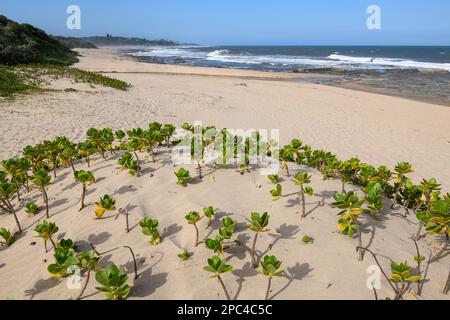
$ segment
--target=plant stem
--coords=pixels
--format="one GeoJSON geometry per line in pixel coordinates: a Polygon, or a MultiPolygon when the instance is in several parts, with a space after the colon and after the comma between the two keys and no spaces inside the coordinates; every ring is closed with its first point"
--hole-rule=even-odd
{"type": "Polygon", "coordinates": [[[448,276],[448,277],[445,285],[443,293],[447,295],[449,291],[450,287],[450,270],[448,276]]]}
{"type": "Polygon", "coordinates": [[[72,160],[70,161],[70,165],[74,174],[76,171],[72,160]]]}
{"type": "Polygon", "coordinates": [[[44,186],[42,189],[42,190],[44,198],[44,200],[46,207],[46,217],[49,218],[49,213],[48,198],[47,192],[46,191],[44,186]]]}
{"type": "Polygon", "coordinates": [[[8,198],[7,200],[7,204],[9,208],[11,213],[13,214],[15,221],[19,230],[19,233],[23,233],[22,232],[21,226],[16,213],[10,201],[9,200],[8,198]]]}
{"type": "Polygon", "coordinates": [[[197,247],[199,243],[199,231],[197,226],[194,222],[193,226],[194,225],[196,232],[196,236],[195,247],[197,247]]]}
{"type": "Polygon", "coordinates": [[[345,193],[345,183],[343,178],[341,178],[342,188],[341,187],[341,192],[342,194],[345,193]]]}
{"type": "Polygon", "coordinates": [[[136,151],[134,151],[134,154],[136,158],[137,164],[136,176],[139,177],[140,171],[140,160],[138,156],[136,151]]]}
{"type": "Polygon", "coordinates": [[[129,215],[128,210],[125,210],[126,226],[126,230],[128,234],[130,230],[129,229],[129,217],[128,217],[129,215]]]}
{"type": "Polygon", "coordinates": [[[303,185],[299,186],[301,187],[301,193],[300,191],[302,206],[302,213],[301,218],[307,217],[306,216],[306,207],[305,200],[304,189],[303,185]]]}
{"type": "Polygon", "coordinates": [[[387,281],[396,294],[398,293],[398,289],[393,285],[391,280],[390,279],[384,271],[379,262],[375,254],[370,250],[366,248],[360,247],[357,248],[357,249],[366,251],[370,253],[375,261],[380,270],[387,281]]]}
{"type": "Polygon", "coordinates": [[[83,183],[82,188],[82,193],[81,206],[79,210],[80,211],[84,209],[85,207],[85,202],[84,204],[86,189],[86,185],[87,184],[83,183]]]}
{"type": "MultiPolygon", "coordinates": [[[[359,248],[363,248],[362,247],[362,237],[360,227],[357,219],[355,219],[356,227],[357,227],[358,243],[359,248]]],[[[359,256],[359,261],[363,261],[363,251],[360,249],[358,250],[359,256]]]]}
{"type": "Polygon", "coordinates": [[[88,269],[87,274],[86,280],[82,289],[78,297],[77,296],[77,300],[80,300],[86,289],[90,279],[90,275],[91,269],[88,269]]]}
{"type": "Polygon", "coordinates": [[[17,195],[18,201],[21,201],[19,189],[20,189],[16,179],[14,175],[12,178],[12,179],[14,183],[16,189],[16,193],[17,195]]]}
{"type": "MultiPolygon", "coordinates": [[[[416,249],[417,259],[417,267],[418,275],[421,276],[421,257],[420,252],[416,239],[412,238],[413,241],[416,249]]],[[[417,293],[420,297],[421,293],[421,282],[420,278],[417,282],[417,293]]]]}
{"type": "Polygon", "coordinates": [[[252,264],[255,269],[257,266],[257,264],[255,256],[255,249],[256,243],[258,236],[258,234],[260,233],[256,232],[252,246],[251,254],[252,264]]]}
{"type": "Polygon", "coordinates": [[[138,267],[137,269],[137,264],[136,260],[135,255],[131,247],[127,246],[124,246],[124,247],[129,249],[133,259],[134,264],[134,268],[135,278],[133,279],[137,279],[139,276],[137,271],[138,267]]]}
{"type": "Polygon", "coordinates": [[[446,250],[449,243],[449,238],[448,234],[446,234],[446,238],[444,242],[443,246],[439,252],[432,258],[430,259],[428,263],[430,264],[439,260],[443,254],[446,250]]]}
{"type": "Polygon", "coordinates": [[[88,168],[90,167],[90,157],[91,156],[87,155],[86,160],[88,168]]]}
{"type": "Polygon", "coordinates": [[[222,287],[223,290],[227,299],[227,300],[231,300],[228,292],[220,276],[221,275],[217,275],[217,278],[222,287]]]}
{"type": "Polygon", "coordinates": [[[97,254],[99,256],[103,255],[102,254],[98,252],[92,242],[89,242],[89,244],[96,255],[97,254]]]}
{"type": "Polygon", "coordinates": [[[271,285],[272,278],[270,275],[268,279],[268,284],[265,297],[265,300],[269,300],[269,296],[271,285]]]}
{"type": "Polygon", "coordinates": [[[197,162],[197,169],[199,174],[199,178],[202,179],[202,171],[201,167],[200,162],[197,162]]]}
{"type": "Polygon", "coordinates": [[[49,239],[52,244],[52,245],[54,249],[55,251],[56,249],[56,245],[54,241],[50,235],[49,239]]]}
{"type": "Polygon", "coordinates": [[[415,236],[415,240],[418,241],[420,240],[421,236],[421,231],[423,227],[424,223],[425,222],[421,221],[419,222],[419,226],[415,236]]]}

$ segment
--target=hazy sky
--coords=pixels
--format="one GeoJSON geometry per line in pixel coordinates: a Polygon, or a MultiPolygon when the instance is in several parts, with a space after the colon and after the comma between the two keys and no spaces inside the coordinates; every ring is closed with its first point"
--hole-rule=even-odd
{"type": "Polygon", "coordinates": [[[450,0],[444,0],[289,0],[103,0],[0,0],[0,13],[14,20],[30,23],[52,34],[74,36],[104,35],[107,33],[120,36],[132,36],[152,38],[165,38],[184,42],[204,44],[271,45],[343,44],[362,45],[374,44],[401,45],[450,45],[450,0]],[[66,8],[73,3],[81,7],[81,30],[67,30],[66,25],[66,8]],[[382,30],[368,30],[366,26],[367,14],[367,7],[373,4],[378,5],[381,9],[382,30]]]}

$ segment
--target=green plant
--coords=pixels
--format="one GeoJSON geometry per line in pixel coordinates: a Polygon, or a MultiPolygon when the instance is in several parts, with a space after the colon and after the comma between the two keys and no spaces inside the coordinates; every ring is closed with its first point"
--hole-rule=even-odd
{"type": "Polygon", "coordinates": [[[216,212],[218,209],[211,206],[209,206],[203,209],[204,216],[208,218],[208,223],[206,227],[206,229],[211,226],[214,217],[216,212]]]}
{"type": "Polygon", "coordinates": [[[86,164],[87,162],[88,167],[90,167],[90,156],[97,152],[97,149],[95,145],[89,140],[87,140],[87,141],[79,143],[77,146],[78,153],[81,157],[86,159],[86,164]]]}
{"type": "Polygon", "coordinates": [[[205,271],[213,273],[213,275],[209,278],[217,278],[219,283],[220,283],[227,299],[227,300],[231,300],[229,294],[221,277],[221,274],[232,271],[232,267],[231,265],[227,265],[224,261],[217,256],[213,256],[213,257],[207,260],[208,264],[208,265],[203,268],[205,271]]]}
{"type": "Polygon", "coordinates": [[[222,254],[224,250],[223,243],[224,239],[220,234],[213,239],[209,239],[211,238],[205,240],[205,246],[209,249],[213,251],[215,253],[222,254]]]}
{"type": "Polygon", "coordinates": [[[25,210],[29,215],[34,216],[38,214],[39,213],[39,209],[37,205],[33,202],[29,202],[31,203],[27,203],[25,207],[26,208],[25,210]]]}
{"type": "MultiPolygon", "coordinates": [[[[128,150],[132,151],[136,160],[135,159],[136,163],[135,167],[134,164],[130,162],[129,164],[133,167],[137,168],[136,169],[135,172],[136,176],[139,176],[140,170],[140,160],[137,153],[139,151],[145,147],[145,144],[141,137],[137,138],[138,137],[135,137],[125,143],[125,148],[128,150]]],[[[130,131],[128,134],[130,135],[130,131]]]]}
{"type": "Polygon", "coordinates": [[[310,236],[307,235],[303,236],[303,237],[301,241],[306,245],[311,243],[315,240],[310,236]]]}
{"type": "MultiPolygon", "coordinates": [[[[433,200],[433,192],[440,191],[440,184],[437,184],[436,179],[432,178],[428,180],[423,179],[418,188],[422,193],[422,198],[418,205],[417,204],[416,210],[418,210],[422,204],[425,204],[425,210],[429,210],[431,205],[431,201],[433,200]]],[[[421,235],[420,236],[424,223],[425,222],[419,219],[419,225],[418,230],[416,233],[415,239],[418,241],[420,239],[421,235]]]]}
{"type": "Polygon", "coordinates": [[[132,154],[128,152],[126,152],[119,158],[118,162],[120,165],[122,169],[127,169],[130,174],[133,175],[137,175],[140,170],[139,165],[138,167],[138,162],[134,159],[132,154]]]}
{"type": "Polygon", "coordinates": [[[103,217],[104,213],[108,211],[114,211],[116,210],[115,203],[116,205],[116,200],[112,197],[106,194],[102,197],[101,197],[99,202],[95,202],[96,209],[95,212],[96,217],[99,218],[103,217]]]}
{"type": "Polygon", "coordinates": [[[8,247],[11,246],[14,241],[14,234],[11,234],[11,233],[8,229],[4,228],[0,228],[0,235],[4,240],[5,241],[0,241],[0,244],[4,245],[8,247]]]}
{"type": "Polygon", "coordinates": [[[77,300],[81,299],[82,296],[86,289],[90,279],[90,275],[92,271],[94,271],[97,267],[100,257],[96,256],[95,253],[92,253],[88,251],[84,251],[77,257],[78,259],[78,264],[80,268],[86,270],[86,280],[81,291],[77,298],[77,300]]]}
{"type": "Polygon", "coordinates": [[[182,261],[188,260],[191,256],[191,253],[190,253],[186,250],[183,251],[179,254],[176,256],[182,261]]]}
{"type": "Polygon", "coordinates": [[[35,231],[37,232],[39,237],[41,237],[44,241],[45,249],[47,252],[47,241],[51,242],[54,249],[56,250],[56,245],[53,239],[52,240],[52,235],[56,233],[59,229],[56,225],[55,223],[49,222],[45,219],[42,223],[37,225],[34,230],[35,231]]]}
{"type": "Polygon", "coordinates": [[[75,266],[78,264],[78,260],[76,256],[75,257],[75,252],[73,248],[56,247],[54,255],[55,263],[49,265],[47,269],[50,274],[55,277],[66,277],[73,274],[74,270],[73,266],[75,266]]]}
{"type": "Polygon", "coordinates": [[[257,267],[257,263],[255,255],[255,248],[257,240],[259,233],[260,233],[271,231],[265,227],[269,226],[268,225],[270,216],[269,216],[267,212],[261,214],[257,212],[252,212],[251,215],[250,220],[247,220],[251,223],[248,227],[251,231],[255,232],[255,235],[251,250],[251,258],[253,267],[255,268],[257,267]]]}
{"type": "Polygon", "coordinates": [[[397,197],[400,191],[406,182],[407,178],[406,179],[406,174],[415,172],[412,169],[412,165],[407,162],[401,162],[396,165],[394,169],[396,176],[395,185],[394,189],[393,202],[391,208],[392,210],[394,207],[396,203],[397,205],[397,197]]]}
{"type": "Polygon", "coordinates": [[[166,146],[169,147],[170,142],[176,130],[176,128],[174,125],[170,124],[165,124],[161,129],[161,134],[164,139],[166,143],[166,146]]]}
{"type": "Polygon", "coordinates": [[[117,267],[115,264],[111,263],[106,266],[104,270],[100,270],[96,272],[95,277],[96,281],[102,286],[95,289],[105,293],[108,300],[123,300],[127,298],[130,292],[131,288],[128,284],[128,277],[122,268],[117,267]]]}
{"type": "Polygon", "coordinates": [[[437,200],[433,202],[432,201],[430,209],[423,218],[425,222],[425,228],[429,234],[435,234],[444,236],[444,242],[442,248],[434,257],[430,258],[429,263],[432,263],[439,260],[442,257],[450,243],[450,203],[446,201],[442,200],[437,200]]]}
{"type": "Polygon", "coordinates": [[[82,184],[82,189],[81,206],[79,210],[80,211],[84,209],[85,207],[85,201],[86,189],[87,185],[90,185],[96,182],[95,178],[92,172],[88,171],[81,170],[79,171],[75,171],[74,175],[75,179],[78,183],[82,184]]]}
{"type": "Polygon", "coordinates": [[[32,181],[38,188],[42,192],[46,209],[46,217],[49,218],[49,201],[47,192],[46,188],[51,182],[51,176],[49,176],[48,171],[44,169],[38,169],[34,174],[32,178],[32,181]]]}
{"type": "Polygon", "coordinates": [[[365,187],[363,191],[365,192],[365,201],[367,204],[368,209],[370,210],[371,214],[375,214],[383,210],[382,193],[382,186],[380,182],[372,182],[365,187]]]}
{"type": "Polygon", "coordinates": [[[161,241],[159,232],[158,232],[157,228],[159,224],[158,220],[150,218],[151,217],[145,217],[144,219],[140,221],[140,225],[142,229],[142,233],[145,235],[150,237],[150,243],[153,245],[158,245],[161,241]]]}
{"type": "Polygon", "coordinates": [[[175,174],[178,180],[177,179],[177,184],[184,185],[186,185],[187,182],[193,178],[189,175],[189,170],[188,170],[184,168],[180,168],[175,174]]]}
{"type": "Polygon", "coordinates": [[[310,187],[305,185],[310,183],[311,181],[311,175],[301,172],[297,172],[294,177],[293,181],[296,186],[300,186],[299,197],[300,195],[302,206],[302,213],[301,217],[303,218],[306,217],[306,211],[305,194],[309,196],[313,196],[313,189],[310,187]]]}
{"type": "Polygon", "coordinates": [[[118,150],[122,150],[124,146],[123,143],[124,137],[125,139],[126,133],[122,130],[117,130],[115,133],[116,138],[119,140],[119,141],[115,148],[118,150]]]}
{"type": "Polygon", "coordinates": [[[391,271],[392,273],[390,279],[394,283],[397,290],[395,300],[402,299],[403,295],[407,292],[411,284],[416,282],[421,279],[420,275],[411,275],[411,268],[408,266],[406,260],[404,263],[400,263],[392,262],[391,265],[391,271]]]}
{"type": "MultiPolygon", "coordinates": [[[[335,202],[331,206],[342,210],[337,214],[341,217],[338,222],[338,226],[344,235],[347,235],[352,238],[355,232],[357,233],[358,237],[359,247],[362,247],[362,241],[361,232],[358,221],[358,217],[366,211],[362,207],[364,200],[360,200],[358,196],[352,191],[342,194],[338,194],[334,196],[335,202]]],[[[363,259],[363,254],[362,250],[358,250],[359,254],[359,260],[362,261],[363,259]]]]}
{"type": "Polygon", "coordinates": [[[261,269],[256,271],[268,277],[268,284],[265,297],[265,300],[269,300],[269,295],[271,287],[271,282],[273,277],[281,277],[283,274],[284,270],[280,270],[281,264],[282,262],[278,260],[275,256],[270,256],[266,255],[260,263],[261,267],[261,269]]]}
{"type": "Polygon", "coordinates": [[[11,198],[15,191],[15,185],[10,182],[6,180],[4,181],[0,181],[0,201],[2,204],[0,207],[3,210],[9,213],[13,214],[13,215],[20,234],[22,231],[22,229],[15,210],[11,203],[11,198]]]}
{"type": "Polygon", "coordinates": [[[199,231],[197,226],[197,222],[198,222],[204,217],[200,216],[199,212],[195,211],[190,211],[185,217],[186,220],[188,224],[190,224],[194,226],[196,233],[195,247],[197,247],[199,244],[199,231]]]}
{"type": "Polygon", "coordinates": [[[270,174],[272,175],[268,175],[268,179],[272,182],[270,183],[277,184],[279,181],[279,177],[278,175],[274,175],[270,174]]]}

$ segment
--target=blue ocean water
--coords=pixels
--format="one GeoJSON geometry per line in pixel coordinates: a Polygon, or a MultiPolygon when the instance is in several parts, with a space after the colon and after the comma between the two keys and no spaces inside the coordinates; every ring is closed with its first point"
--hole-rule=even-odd
{"type": "Polygon", "coordinates": [[[144,47],[125,48],[126,53],[145,61],[172,64],[179,64],[197,66],[250,69],[269,71],[289,71],[295,69],[303,69],[332,68],[348,70],[362,70],[423,69],[450,70],[450,47],[412,46],[208,46],[182,45],[184,46],[144,47]]]}

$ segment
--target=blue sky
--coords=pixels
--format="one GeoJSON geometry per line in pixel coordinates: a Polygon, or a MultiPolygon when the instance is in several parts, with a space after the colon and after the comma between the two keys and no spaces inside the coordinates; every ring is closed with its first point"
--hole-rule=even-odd
{"type": "Polygon", "coordinates": [[[225,45],[359,45],[450,45],[450,1],[446,0],[298,0],[104,0],[0,0],[0,13],[20,22],[28,22],[52,34],[74,36],[104,35],[108,33],[113,35],[171,39],[191,43],[225,45]],[[67,30],[66,25],[66,7],[72,4],[80,5],[81,11],[81,30],[67,30]],[[381,8],[382,30],[368,30],[366,26],[367,15],[366,10],[370,4],[376,4],[381,8]]]}

